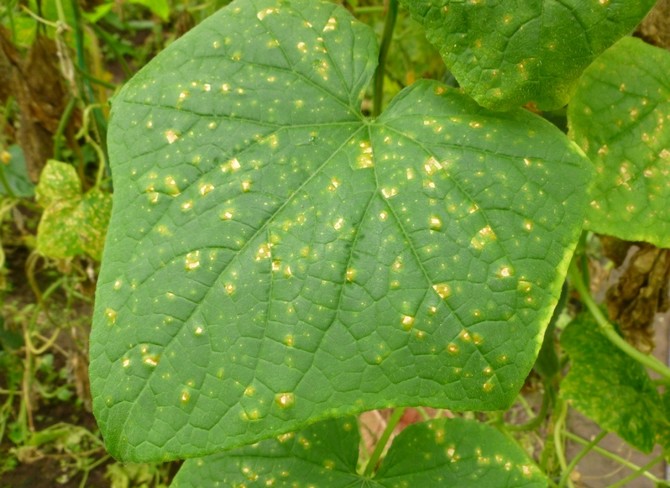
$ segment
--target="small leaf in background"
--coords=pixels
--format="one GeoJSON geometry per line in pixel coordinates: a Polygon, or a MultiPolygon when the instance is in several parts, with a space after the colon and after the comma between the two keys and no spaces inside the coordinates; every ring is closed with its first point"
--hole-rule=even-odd
{"type": "Polygon", "coordinates": [[[559,108],[568,102],[581,73],[599,54],[624,35],[632,31],[654,4],[656,0],[574,0],[558,2],[547,2],[543,0],[518,0],[491,2],[454,0],[401,0],[415,18],[425,26],[428,38],[439,50],[447,65],[465,91],[483,106],[497,110],[503,110],[530,103],[544,110],[559,108]]]}
{"type": "Polygon", "coordinates": [[[597,324],[591,316],[584,314],[569,324],[561,335],[561,344],[570,357],[570,371],[562,382],[560,393],[575,408],[599,424],[602,429],[614,432],[633,446],[644,452],[650,452],[656,442],[666,447],[670,441],[670,424],[664,413],[660,395],[643,366],[636,362],[611,343],[598,329],[597,324]]]}
{"type": "Polygon", "coordinates": [[[647,241],[659,247],[670,247],[670,187],[668,183],[670,169],[670,53],[633,38],[624,38],[598,58],[584,73],[568,110],[570,134],[593,161],[596,171],[585,227],[596,232],[615,236],[628,241],[647,241]]]}
{"type": "Polygon", "coordinates": [[[42,207],[46,208],[63,200],[75,202],[81,198],[81,184],[78,176],[73,166],[69,164],[53,160],[49,160],[42,171],[36,191],[36,200],[42,207]]]}
{"type": "Polygon", "coordinates": [[[172,488],[213,486],[218,482],[220,486],[275,487],[313,486],[342,487],[402,487],[456,486],[460,488],[476,488],[485,487],[508,488],[518,487],[531,488],[547,487],[547,480],[523,450],[514,442],[493,428],[474,421],[456,419],[440,419],[408,426],[395,438],[377,474],[371,479],[356,473],[359,441],[358,427],[355,419],[336,419],[317,423],[302,432],[285,434],[276,439],[262,441],[256,445],[199,459],[187,460],[173,482],[172,488]]]}
{"type": "Polygon", "coordinates": [[[0,183],[0,195],[12,195],[18,197],[32,197],[35,193],[35,186],[32,182],[29,177],[23,152],[20,146],[16,145],[12,145],[6,150],[0,151],[0,172],[2,173],[0,183]],[[5,184],[10,187],[6,188],[5,184]]]}
{"type": "Polygon", "coordinates": [[[170,11],[170,7],[167,0],[129,0],[129,3],[137,4],[142,5],[148,8],[156,15],[162,19],[160,20],[166,21],[168,20],[170,11]]]}
{"type": "Polygon", "coordinates": [[[424,405],[464,410],[506,408],[516,396],[534,362],[582,226],[590,164],[579,149],[551,124],[524,110],[502,113],[485,110],[459,91],[433,81],[421,80],[399,93],[378,120],[367,120],[361,113],[361,98],[373,73],[378,53],[373,32],[336,4],[313,0],[234,2],[172,44],[124,87],[114,100],[108,140],[114,187],[114,210],[98,286],[91,344],[91,372],[95,414],[112,455],[135,461],[201,455],[258,441],[272,433],[295,431],[318,420],[386,406],[414,405],[419,397],[424,405]]]}
{"type": "Polygon", "coordinates": [[[51,160],[45,166],[36,189],[37,201],[44,209],[37,231],[37,250],[45,256],[57,259],[63,259],[86,253],[98,261],[101,257],[105,234],[111,212],[111,196],[94,188],[82,195],[80,181],[74,168],[69,164],[51,160]]]}

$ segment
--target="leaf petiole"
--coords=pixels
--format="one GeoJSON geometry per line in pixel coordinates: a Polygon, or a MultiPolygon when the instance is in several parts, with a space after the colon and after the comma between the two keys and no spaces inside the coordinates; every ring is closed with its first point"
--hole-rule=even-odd
{"type": "Polygon", "coordinates": [[[579,293],[584,304],[588,309],[598,324],[601,331],[613,344],[626,354],[634,359],[646,367],[660,374],[666,381],[670,381],[670,369],[664,364],[653,356],[645,354],[635,348],[621,337],[616,331],[614,327],[604,315],[602,311],[592,298],[591,294],[583,280],[579,269],[573,260],[570,266],[568,274],[571,284],[579,293]]]}
{"type": "Polygon", "coordinates": [[[388,52],[392,39],[398,11],[398,0],[389,0],[383,35],[380,48],[378,65],[376,69],[374,80],[373,109],[373,116],[377,117],[382,113],[383,94],[385,71],[385,66],[388,52]]]}
{"type": "Polygon", "coordinates": [[[395,428],[405,412],[405,408],[396,408],[389,419],[385,429],[380,437],[370,458],[363,472],[363,476],[368,478],[371,477],[388,442],[395,428]]]}

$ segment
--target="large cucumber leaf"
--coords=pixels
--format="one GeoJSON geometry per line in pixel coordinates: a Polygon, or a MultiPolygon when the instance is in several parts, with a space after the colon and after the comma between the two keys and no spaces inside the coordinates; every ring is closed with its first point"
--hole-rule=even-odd
{"type": "Polygon", "coordinates": [[[502,409],[511,403],[533,364],[582,225],[590,163],[564,135],[540,118],[521,109],[504,115],[487,111],[459,92],[427,80],[402,91],[378,120],[366,120],[360,110],[361,96],[374,70],[377,50],[373,32],[335,4],[319,1],[237,0],[173,44],[130,81],[114,100],[108,145],[115,188],[113,213],[98,286],[91,344],[91,378],[95,413],[111,453],[123,459],[138,460],[199,456],[298,429],[317,420],[386,406],[419,404],[456,409],[502,409]]]}
{"type": "Polygon", "coordinates": [[[429,40],[438,48],[445,62],[463,88],[483,106],[500,110],[531,103],[542,109],[555,109],[567,103],[582,72],[598,55],[623,36],[630,33],[654,4],[656,0],[567,0],[557,1],[535,0],[402,0],[414,18],[425,26],[429,40]]]}
{"type": "Polygon", "coordinates": [[[585,71],[568,111],[570,134],[594,162],[596,174],[585,226],[594,231],[632,241],[646,241],[661,247],[670,247],[670,102],[670,53],[633,38],[624,38],[600,57],[585,71]]]}
{"type": "Polygon", "coordinates": [[[524,487],[547,487],[547,480],[519,446],[493,428],[474,421],[456,419],[440,419],[408,426],[395,439],[378,472],[371,478],[356,473],[359,444],[359,433],[354,419],[337,419],[320,422],[301,432],[285,434],[275,439],[266,440],[252,446],[199,459],[186,460],[171,486],[177,488],[212,486],[282,487],[307,486],[389,488],[409,486],[456,486],[462,488],[487,486],[501,488],[524,487]]]}

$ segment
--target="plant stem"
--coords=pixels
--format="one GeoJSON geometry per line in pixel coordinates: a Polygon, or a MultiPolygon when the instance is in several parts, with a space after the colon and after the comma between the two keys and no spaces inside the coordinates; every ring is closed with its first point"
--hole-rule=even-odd
{"type": "MultiPolygon", "coordinates": [[[[567,412],[567,404],[563,401],[558,401],[556,411],[557,412],[553,432],[553,438],[556,456],[558,460],[562,473],[568,470],[564,449],[565,451],[564,441],[561,434],[565,434],[566,432],[564,428],[566,422],[567,412]]],[[[570,488],[574,487],[569,477],[565,481],[570,488]]]]}
{"type": "Polygon", "coordinates": [[[381,113],[382,109],[386,59],[387,59],[388,52],[392,39],[398,11],[398,0],[389,0],[388,7],[382,39],[380,48],[378,65],[375,74],[373,101],[373,117],[378,117],[381,113]]]}
{"type": "Polygon", "coordinates": [[[72,96],[68,101],[68,102],[64,111],[60,119],[56,132],[53,137],[54,145],[53,154],[54,152],[54,159],[61,160],[61,150],[63,135],[74,109],[76,105],[76,99],[72,96]]]}
{"type": "MultiPolygon", "coordinates": [[[[532,410],[526,412],[532,418],[524,424],[505,424],[503,427],[509,431],[529,431],[534,430],[540,426],[546,419],[549,405],[551,401],[551,393],[549,390],[549,386],[545,386],[540,410],[534,417],[532,410]]],[[[520,396],[519,401],[527,406],[527,402],[520,396]]]]}
{"type": "MultiPolygon", "coordinates": [[[[662,461],[664,455],[662,454],[644,467],[640,467],[626,459],[615,454],[599,446],[593,446],[593,451],[626,467],[627,468],[641,473],[641,475],[649,479],[655,483],[661,483],[664,481],[647,471],[642,472],[646,467],[662,461]]],[[[572,433],[566,431],[565,434],[566,438],[583,445],[587,446],[590,442],[572,433]]]]}
{"type": "MultiPolygon", "coordinates": [[[[666,453],[663,453],[658,456],[636,470],[628,476],[617,482],[609,486],[609,488],[616,488],[621,487],[628,486],[631,481],[641,476],[649,474],[648,470],[657,464],[663,462],[666,453]]],[[[661,479],[655,482],[660,485],[661,479]]]]}
{"type": "Polygon", "coordinates": [[[405,408],[396,408],[389,419],[385,429],[379,439],[362,475],[367,478],[371,477],[389,439],[398,423],[402,417],[405,411],[405,408]]]}
{"type": "Polygon", "coordinates": [[[590,291],[583,280],[581,272],[573,260],[570,266],[569,273],[570,281],[572,285],[579,293],[583,302],[586,306],[598,324],[600,331],[617,347],[623,352],[640,363],[644,366],[658,373],[664,378],[666,382],[670,382],[670,369],[663,363],[653,356],[645,354],[635,348],[623,339],[617,332],[614,327],[604,315],[601,309],[595,302],[591,295],[590,291]]]}
{"type": "Polygon", "coordinates": [[[587,444],[584,447],[572,460],[565,470],[564,469],[558,486],[561,487],[565,486],[567,480],[579,462],[607,435],[607,431],[601,431],[596,437],[587,444]]]}

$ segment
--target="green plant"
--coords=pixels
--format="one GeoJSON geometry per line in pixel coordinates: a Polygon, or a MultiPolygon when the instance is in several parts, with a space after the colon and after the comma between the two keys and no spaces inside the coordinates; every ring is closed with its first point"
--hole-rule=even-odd
{"type": "MultiPolygon", "coordinates": [[[[668,63],[668,54],[628,38],[603,51],[633,29],[654,2],[624,1],[575,2],[542,10],[543,2],[473,2],[410,0],[402,2],[438,48],[462,90],[431,80],[416,81],[383,107],[385,68],[399,3],[391,0],[380,51],[372,31],[336,4],[311,0],[237,0],[166,49],[130,81],[114,99],[108,141],[115,190],[113,211],[98,285],[90,354],[94,410],[110,453],[123,460],[148,461],[188,458],[174,485],[277,486],[326,480],[329,486],[407,486],[442,482],[449,486],[536,486],[569,484],[570,470],[562,451],[566,401],[589,389],[589,374],[571,373],[572,386],[558,396],[552,382],[561,374],[549,333],[539,369],[556,412],[552,416],[556,467],[544,458],[541,471],[513,439],[503,417],[490,416],[489,425],[464,418],[434,419],[405,428],[378,467],[385,444],[404,410],[397,408],[381,441],[358,472],[358,431],[352,415],[375,408],[431,406],[456,411],[500,411],[512,405],[539,353],[550,321],[552,332],[561,312],[554,313],[567,275],[596,321],[588,341],[579,341],[566,328],[566,350],[577,363],[610,347],[638,369],[626,378],[626,366],[612,368],[613,382],[629,385],[632,399],[658,392],[645,375],[644,364],[670,380],[669,369],[624,341],[591,298],[575,253],[583,228],[667,246],[660,201],[667,200],[667,88],[655,71],[668,63]],[[569,130],[581,149],[547,120],[519,106],[552,111],[568,103],[569,130]],[[633,55],[641,70],[626,81],[612,81],[628,73],[609,73],[633,55]],[[372,118],[360,108],[374,76],[372,118]],[[620,218],[645,210],[652,223],[620,218]],[[630,152],[627,135],[641,143],[630,152]],[[629,162],[621,170],[621,152],[629,162]],[[605,126],[595,117],[611,118],[605,126]]],[[[624,422],[602,423],[642,450],[667,443],[667,419],[659,406],[642,429],[624,422]]],[[[606,404],[591,415],[608,417],[606,404]]]]}

